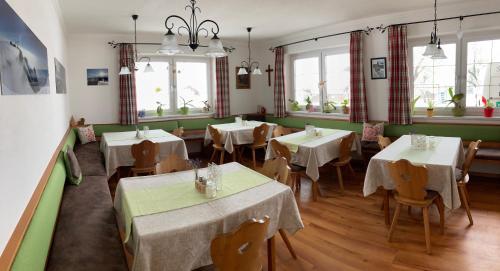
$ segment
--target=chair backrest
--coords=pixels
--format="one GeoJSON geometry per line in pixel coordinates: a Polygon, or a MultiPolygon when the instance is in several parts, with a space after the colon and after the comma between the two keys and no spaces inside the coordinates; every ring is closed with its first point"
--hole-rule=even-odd
{"type": "Polygon", "coordinates": [[[462,176],[464,176],[465,177],[468,173],[472,163],[479,148],[479,146],[482,141],[480,140],[474,142],[470,142],[466,155],[466,157],[462,167],[462,176]]]}
{"type": "Polygon", "coordinates": [[[351,133],[347,136],[341,139],[340,145],[339,148],[339,161],[343,161],[347,160],[351,158],[352,146],[354,142],[356,134],[354,133],[355,132],[351,133]]]}
{"type": "Polygon", "coordinates": [[[276,157],[278,158],[267,160],[265,161],[263,166],[261,170],[259,170],[259,172],[268,177],[276,180],[284,184],[288,184],[289,176],[291,170],[289,166],[288,165],[287,160],[283,157],[276,157]]]}
{"type": "Polygon", "coordinates": [[[381,150],[385,149],[388,146],[392,143],[391,139],[387,137],[384,137],[380,135],[378,137],[378,144],[381,150]]]}
{"type": "Polygon", "coordinates": [[[278,126],[274,128],[273,133],[273,137],[278,137],[286,135],[291,133],[291,129],[290,128],[286,128],[282,126],[278,125],[278,126]]]}
{"type": "Polygon", "coordinates": [[[132,145],[131,149],[132,155],[135,160],[134,167],[137,168],[148,168],[155,167],[157,161],[157,157],[159,153],[159,143],[154,143],[148,140],[145,140],[140,143],[132,145]]]}
{"type": "Polygon", "coordinates": [[[189,169],[189,166],[187,160],[185,160],[174,154],[171,154],[165,159],[161,161],[160,162],[157,166],[157,171],[156,169],[157,174],[172,173],[170,172],[184,171],[189,169]]]}
{"type": "Polygon", "coordinates": [[[252,144],[257,145],[261,145],[266,143],[267,136],[269,131],[269,126],[266,124],[264,123],[259,126],[254,128],[253,133],[254,143],[252,144]]]}
{"type": "Polygon", "coordinates": [[[252,219],[241,224],[239,228],[230,233],[217,236],[211,243],[211,254],[213,262],[216,268],[221,271],[258,271],[262,270],[260,251],[265,240],[270,219],[266,216],[263,220],[252,219]]]}
{"type": "Polygon", "coordinates": [[[400,198],[412,201],[422,201],[426,198],[427,193],[425,188],[428,182],[427,169],[424,165],[420,166],[416,166],[412,164],[407,160],[403,159],[394,162],[388,163],[387,166],[393,181],[395,183],[396,189],[400,198]]]}
{"type": "Polygon", "coordinates": [[[172,134],[178,137],[182,137],[184,133],[184,129],[183,127],[179,127],[175,129],[172,132],[172,134]]]}
{"type": "Polygon", "coordinates": [[[286,159],[288,164],[292,163],[291,162],[291,155],[290,151],[286,145],[282,144],[278,141],[274,139],[271,142],[271,146],[274,152],[277,157],[282,157],[286,159]]]}
{"type": "Polygon", "coordinates": [[[215,128],[211,125],[208,125],[209,132],[212,138],[214,145],[216,145],[218,147],[222,147],[222,136],[220,132],[215,128]]]}

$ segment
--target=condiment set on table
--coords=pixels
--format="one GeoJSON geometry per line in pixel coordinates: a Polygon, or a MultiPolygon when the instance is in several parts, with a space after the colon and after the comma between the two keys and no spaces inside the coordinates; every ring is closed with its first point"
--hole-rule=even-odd
{"type": "Polygon", "coordinates": [[[222,171],[219,166],[214,163],[210,163],[207,168],[207,176],[205,177],[199,176],[199,168],[200,164],[199,161],[190,161],[192,167],[195,175],[195,187],[197,191],[205,195],[209,199],[217,197],[217,191],[222,191],[222,171]]]}
{"type": "Polygon", "coordinates": [[[136,126],[136,136],[134,136],[138,139],[140,139],[147,138],[147,137],[149,134],[149,126],[143,126],[143,130],[142,134],[141,132],[137,125],[136,126]]]}
{"type": "Polygon", "coordinates": [[[311,125],[306,125],[305,128],[306,136],[311,137],[321,137],[322,135],[323,134],[321,129],[317,129],[315,126],[311,125]]]}
{"type": "Polygon", "coordinates": [[[236,123],[241,125],[243,126],[247,126],[247,120],[243,120],[242,116],[241,115],[237,117],[235,117],[235,121],[236,123]]]}
{"type": "Polygon", "coordinates": [[[433,136],[428,136],[420,134],[411,134],[411,148],[415,150],[420,150],[435,149],[437,143],[435,137],[433,136]]]}

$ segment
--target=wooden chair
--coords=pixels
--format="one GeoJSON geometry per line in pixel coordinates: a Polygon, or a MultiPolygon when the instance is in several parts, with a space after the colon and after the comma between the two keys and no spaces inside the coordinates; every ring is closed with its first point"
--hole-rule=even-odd
{"type": "Polygon", "coordinates": [[[209,132],[212,138],[213,142],[213,153],[210,159],[209,163],[213,162],[214,161],[218,151],[219,153],[220,151],[220,160],[219,164],[223,164],[224,163],[224,159],[225,151],[224,147],[222,144],[222,136],[220,132],[215,128],[211,125],[208,125],[209,132]]]}
{"type": "Polygon", "coordinates": [[[263,167],[256,170],[260,173],[268,177],[276,180],[286,185],[289,185],[290,173],[291,169],[288,165],[287,160],[283,157],[278,157],[273,159],[267,160],[264,162],[263,167]]]}
{"type": "Polygon", "coordinates": [[[270,220],[267,216],[262,220],[253,219],[244,223],[237,229],[230,233],[217,236],[211,243],[211,254],[213,262],[218,271],[258,271],[262,270],[260,252],[262,244],[265,240],[270,220]]]}
{"type": "MultiPolygon", "coordinates": [[[[287,146],[274,139],[271,142],[271,146],[274,152],[276,157],[282,157],[286,159],[288,165],[291,169],[291,185],[292,189],[296,191],[300,191],[301,185],[301,175],[305,173],[305,168],[295,165],[291,163],[292,156],[287,146]]],[[[313,198],[316,200],[319,189],[316,182],[313,180],[313,198]]]]}
{"type": "Polygon", "coordinates": [[[174,154],[173,154],[171,155],[170,155],[165,159],[161,161],[158,164],[156,168],[156,173],[158,174],[162,174],[181,171],[189,170],[189,166],[187,160],[185,160],[174,154]]]}
{"type": "Polygon", "coordinates": [[[415,166],[405,159],[389,163],[387,166],[393,181],[394,181],[396,188],[393,193],[397,204],[395,212],[388,236],[388,240],[391,241],[399,216],[402,205],[418,207],[422,208],[424,224],[426,245],[427,253],[431,254],[430,226],[429,223],[429,205],[436,204],[440,214],[440,220],[441,234],[444,234],[444,204],[442,198],[437,192],[425,189],[428,182],[427,168],[424,166],[415,166]]]}
{"type": "Polygon", "coordinates": [[[456,178],[459,191],[460,197],[461,202],[466,210],[469,219],[470,225],[473,225],[473,220],[471,215],[470,206],[470,200],[468,191],[466,186],[469,180],[469,176],[468,173],[470,169],[472,163],[479,148],[479,144],[483,141],[479,140],[478,141],[470,143],[466,154],[466,158],[463,165],[461,170],[456,170],[456,178]]]}
{"type": "Polygon", "coordinates": [[[172,132],[172,134],[180,138],[183,136],[184,132],[184,128],[183,127],[179,127],[175,129],[172,132]]]}
{"type": "Polygon", "coordinates": [[[351,154],[352,150],[352,146],[356,137],[355,133],[352,133],[347,136],[341,139],[339,150],[339,157],[331,162],[329,164],[336,168],[338,178],[340,187],[342,193],[344,193],[344,189],[343,180],[341,169],[342,167],[347,166],[352,174],[354,175],[354,171],[350,163],[352,159],[351,154]]]}
{"type": "Polygon", "coordinates": [[[292,132],[290,128],[286,128],[282,126],[278,125],[273,131],[273,137],[278,137],[283,136],[289,134],[293,133],[292,132]]]}
{"type": "MultiPolygon", "coordinates": [[[[253,169],[256,169],[256,150],[258,149],[262,149],[266,150],[267,146],[267,136],[269,132],[269,127],[268,125],[264,123],[259,126],[254,128],[253,132],[253,136],[254,142],[250,145],[246,145],[246,147],[250,148],[252,151],[252,153],[253,169]]],[[[243,149],[240,153],[240,156],[243,152],[243,149]]]]}
{"type": "Polygon", "coordinates": [[[154,175],[156,172],[156,168],[157,158],[159,154],[159,143],[154,143],[148,140],[145,140],[140,143],[132,145],[131,148],[132,155],[135,160],[134,164],[131,170],[133,176],[144,175],[154,175]]]}
{"type": "Polygon", "coordinates": [[[391,139],[387,137],[384,137],[380,135],[378,137],[378,144],[381,150],[385,149],[388,146],[392,143],[391,139]]]}

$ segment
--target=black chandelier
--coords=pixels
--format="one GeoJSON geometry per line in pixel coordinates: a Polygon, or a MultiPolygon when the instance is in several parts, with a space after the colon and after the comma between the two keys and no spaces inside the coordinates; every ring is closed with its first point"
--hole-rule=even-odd
{"type": "Polygon", "coordinates": [[[445,59],[447,58],[445,54],[443,49],[441,47],[441,41],[439,37],[438,38],[437,15],[437,0],[435,0],[434,3],[434,25],[433,32],[431,32],[430,42],[429,43],[426,47],[425,52],[424,50],[423,56],[427,56],[431,58],[432,59],[445,59]]]}
{"type": "Polygon", "coordinates": [[[259,67],[259,62],[255,61],[252,61],[251,54],[250,33],[252,29],[251,27],[247,27],[248,37],[248,61],[245,60],[241,62],[240,66],[241,66],[237,74],[240,75],[245,75],[249,73],[250,72],[255,75],[261,75],[262,73],[259,67]],[[252,69],[255,64],[255,67],[252,71],[252,69]]]}
{"type": "Polygon", "coordinates": [[[217,57],[221,57],[227,55],[217,34],[219,33],[219,26],[215,21],[208,19],[204,20],[198,24],[198,20],[196,16],[197,11],[201,13],[201,9],[195,6],[196,4],[196,0],[190,0],[190,5],[185,6],[185,10],[191,9],[191,15],[188,23],[185,19],[177,15],[171,15],[166,18],[165,25],[167,32],[160,48],[157,52],[164,54],[171,55],[183,52],[180,48],[176,37],[172,30],[174,27],[174,23],[168,21],[170,20],[177,19],[181,21],[184,25],[179,26],[177,29],[177,33],[181,36],[180,30],[183,29],[187,31],[189,39],[188,38],[189,46],[194,51],[200,46],[199,39],[199,33],[204,34],[208,38],[209,32],[205,26],[206,25],[212,24],[211,31],[213,36],[209,43],[208,48],[207,55],[217,57]]]}

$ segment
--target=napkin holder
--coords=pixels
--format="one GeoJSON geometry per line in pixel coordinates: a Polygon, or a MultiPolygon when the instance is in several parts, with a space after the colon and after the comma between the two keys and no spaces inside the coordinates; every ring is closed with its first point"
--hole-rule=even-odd
{"type": "Polygon", "coordinates": [[[311,125],[306,125],[305,128],[306,136],[315,136],[316,134],[316,130],[315,126],[311,125]]]}
{"type": "Polygon", "coordinates": [[[235,117],[235,122],[238,124],[242,124],[242,117],[235,117]]]}
{"type": "Polygon", "coordinates": [[[427,138],[425,135],[417,134],[412,134],[411,137],[411,148],[415,150],[426,150],[427,148],[427,138]]]}
{"type": "Polygon", "coordinates": [[[202,177],[199,177],[199,178],[195,180],[195,187],[198,192],[204,194],[206,193],[206,179],[202,177]]]}

